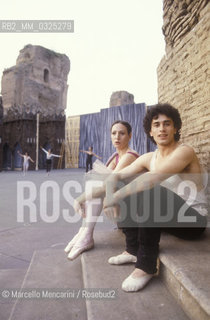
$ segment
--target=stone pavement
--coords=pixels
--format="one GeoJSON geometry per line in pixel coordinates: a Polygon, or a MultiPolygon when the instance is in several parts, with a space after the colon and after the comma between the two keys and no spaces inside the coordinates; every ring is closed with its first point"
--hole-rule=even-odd
{"type": "MultiPolygon", "coordinates": [[[[168,235],[163,235],[160,246],[160,276],[154,277],[145,289],[137,293],[126,293],[121,290],[121,283],[132,271],[134,267],[132,264],[121,266],[112,266],[107,263],[108,257],[124,251],[124,236],[113,224],[103,217],[103,223],[98,224],[95,231],[95,248],[83,254],[74,261],[68,261],[63,250],[66,244],[76,232],[81,222],[67,223],[64,218],[63,214],[56,219],[46,222],[38,209],[35,215],[38,221],[31,223],[26,219],[29,214],[29,210],[24,211],[24,222],[17,224],[17,182],[32,182],[31,186],[25,190],[24,198],[29,197],[34,183],[38,198],[33,200],[38,208],[40,204],[40,191],[45,192],[44,186],[48,186],[48,180],[54,187],[54,192],[60,193],[59,204],[60,212],[70,206],[63,195],[63,186],[68,181],[78,181],[82,183],[84,170],[66,170],[52,171],[50,177],[46,177],[44,171],[30,172],[25,178],[18,172],[0,173],[0,192],[1,196],[0,211],[0,293],[7,289],[11,297],[0,296],[0,320],[17,320],[21,319],[32,320],[65,320],[69,319],[94,320],[116,319],[129,320],[141,319],[146,320],[154,319],[169,320],[195,319],[204,320],[210,319],[210,311],[209,307],[210,295],[209,269],[210,261],[210,230],[208,229],[203,237],[197,241],[184,241],[168,235]],[[31,293],[32,298],[16,296],[14,292],[31,293]],[[95,294],[105,295],[97,298],[95,294]],[[105,294],[110,294],[106,299],[105,294]],[[55,293],[59,295],[53,297],[55,293]]],[[[48,189],[47,212],[47,217],[53,212],[52,199],[53,195],[48,189]]]]}

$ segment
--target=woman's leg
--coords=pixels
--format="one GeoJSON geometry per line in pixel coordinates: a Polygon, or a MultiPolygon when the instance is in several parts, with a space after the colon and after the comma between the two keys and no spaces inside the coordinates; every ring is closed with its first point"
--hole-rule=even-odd
{"type": "Polygon", "coordinates": [[[48,175],[51,169],[51,163],[52,163],[51,159],[47,159],[46,162],[46,171],[48,175]]]}
{"type": "Polygon", "coordinates": [[[26,170],[26,166],[24,162],[23,164],[23,174],[25,177],[26,170]]]}
{"type": "Polygon", "coordinates": [[[78,257],[81,253],[90,249],[93,248],[94,244],[93,234],[94,230],[98,217],[101,213],[103,205],[103,203],[102,199],[92,199],[94,200],[86,201],[85,206],[85,212],[86,216],[83,220],[83,224],[79,231],[79,233],[72,239],[73,243],[71,241],[68,245],[65,251],[69,249],[70,252],[68,256],[68,259],[73,260],[78,257]]]}
{"type": "Polygon", "coordinates": [[[49,163],[48,173],[49,171],[50,173],[52,166],[52,160],[50,158],[49,163]]]}
{"type": "Polygon", "coordinates": [[[86,159],[86,172],[88,172],[89,163],[86,159]]]}

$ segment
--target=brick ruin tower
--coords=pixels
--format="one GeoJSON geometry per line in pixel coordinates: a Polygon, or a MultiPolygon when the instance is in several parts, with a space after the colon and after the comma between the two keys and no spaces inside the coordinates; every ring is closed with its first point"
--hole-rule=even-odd
{"type": "MultiPolygon", "coordinates": [[[[22,159],[18,154],[18,150],[22,153],[28,152],[32,159],[36,161],[36,149],[37,145],[42,146],[47,149],[51,148],[53,153],[60,154],[61,146],[65,138],[65,115],[64,111],[66,107],[67,95],[67,79],[70,68],[70,60],[66,55],[60,54],[40,46],[26,45],[20,52],[16,62],[16,65],[8,69],[4,70],[2,78],[2,102],[3,106],[2,151],[3,155],[2,160],[2,166],[4,170],[17,170],[21,168],[22,163],[22,159]],[[37,143],[37,131],[39,138],[39,143],[37,143]]],[[[39,148],[39,152],[38,167],[42,169],[45,164],[45,153],[39,148]]],[[[58,158],[54,159],[53,168],[57,167],[58,158]]],[[[35,163],[30,164],[31,169],[35,169],[35,163]]],[[[64,162],[61,166],[64,167],[64,162]]]]}

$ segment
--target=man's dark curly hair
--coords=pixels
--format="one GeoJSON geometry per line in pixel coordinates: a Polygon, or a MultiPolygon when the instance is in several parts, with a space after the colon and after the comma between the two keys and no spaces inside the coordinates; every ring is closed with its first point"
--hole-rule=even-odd
{"type": "Polygon", "coordinates": [[[159,114],[163,114],[172,119],[174,124],[174,126],[177,130],[176,134],[174,136],[175,141],[179,141],[180,137],[180,131],[182,124],[181,118],[178,110],[169,104],[165,103],[163,104],[157,104],[148,108],[147,112],[144,118],[143,125],[145,132],[150,139],[156,144],[155,140],[150,135],[151,128],[151,124],[153,119],[157,119],[159,114]]]}

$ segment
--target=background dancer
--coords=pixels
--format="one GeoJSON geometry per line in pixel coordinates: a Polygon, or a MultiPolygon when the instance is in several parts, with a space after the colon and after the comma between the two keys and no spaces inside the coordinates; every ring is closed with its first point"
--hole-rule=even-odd
{"type": "Polygon", "coordinates": [[[46,170],[48,177],[51,170],[52,164],[52,158],[55,157],[61,157],[60,155],[56,155],[52,153],[51,154],[51,149],[48,149],[48,151],[46,150],[42,147],[41,148],[46,154],[46,170]]]}
{"type": "Polygon", "coordinates": [[[33,162],[34,164],[34,160],[32,160],[32,158],[28,155],[27,151],[24,155],[19,152],[19,149],[17,152],[22,158],[23,156],[23,173],[24,177],[27,171],[28,171],[29,165],[29,161],[33,162]]]}
{"type": "Polygon", "coordinates": [[[89,172],[87,171],[92,170],[92,157],[94,156],[99,159],[101,159],[103,158],[97,155],[92,151],[93,149],[94,148],[90,146],[88,149],[88,151],[84,150],[81,150],[79,151],[87,154],[86,161],[86,172],[89,172]]]}

